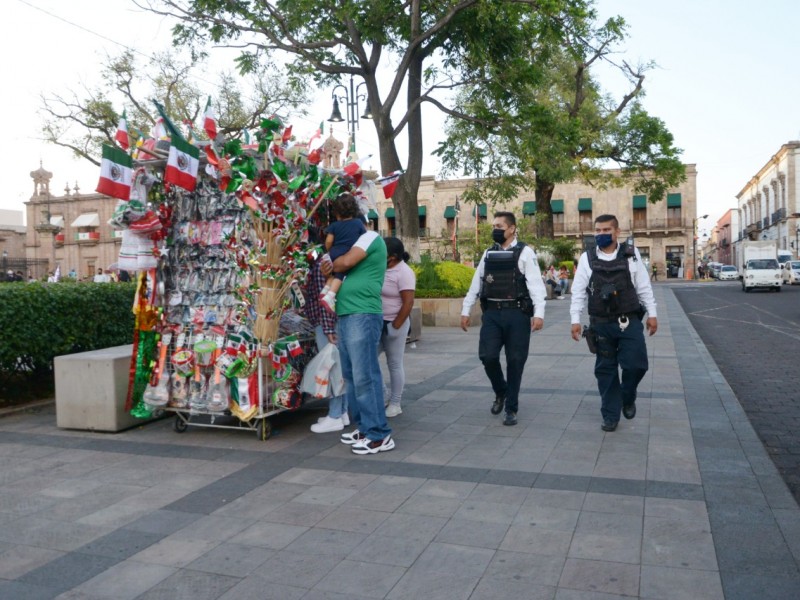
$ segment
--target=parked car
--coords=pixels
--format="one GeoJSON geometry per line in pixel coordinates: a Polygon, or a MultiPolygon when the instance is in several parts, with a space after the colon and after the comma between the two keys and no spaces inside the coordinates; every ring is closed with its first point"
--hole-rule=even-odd
{"type": "Polygon", "coordinates": [[[791,285],[800,283],[800,260],[791,260],[783,263],[782,274],[782,280],[783,284],[789,284],[791,285]]]}
{"type": "Polygon", "coordinates": [[[722,281],[725,280],[739,280],[739,273],[737,268],[733,265],[723,265],[719,270],[718,279],[722,281]]]}
{"type": "Polygon", "coordinates": [[[722,263],[716,262],[709,262],[707,267],[708,269],[708,276],[715,279],[719,279],[719,272],[722,266],[722,263]]]}

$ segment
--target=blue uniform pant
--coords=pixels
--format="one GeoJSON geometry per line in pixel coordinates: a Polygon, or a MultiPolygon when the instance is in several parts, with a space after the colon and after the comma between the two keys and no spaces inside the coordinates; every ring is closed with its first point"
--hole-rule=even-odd
{"type": "Polygon", "coordinates": [[[622,331],[617,321],[593,324],[592,327],[597,335],[597,352],[594,372],[596,377],[601,398],[601,414],[603,419],[615,422],[619,421],[623,405],[629,405],[636,401],[638,385],[648,370],[647,350],[644,337],[644,325],[638,318],[629,318],[629,325],[622,331]]]}
{"type": "Polygon", "coordinates": [[[505,407],[507,412],[518,412],[518,398],[524,366],[528,356],[531,332],[531,318],[518,308],[504,308],[502,309],[489,309],[483,312],[479,343],[479,357],[482,362],[495,394],[499,396],[504,395],[506,399],[505,407]],[[500,362],[500,351],[505,346],[507,371],[505,379],[500,362]]]}

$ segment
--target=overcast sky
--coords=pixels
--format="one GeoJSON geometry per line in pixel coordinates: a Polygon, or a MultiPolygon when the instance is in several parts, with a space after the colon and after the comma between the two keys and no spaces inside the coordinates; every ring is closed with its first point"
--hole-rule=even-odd
{"type": "MultiPolygon", "coordinates": [[[[735,195],[787,140],[800,139],[800,128],[797,27],[800,22],[800,3],[790,0],[674,0],[667,2],[632,0],[601,0],[597,3],[603,17],[621,14],[630,24],[630,37],[625,55],[629,60],[654,61],[660,65],[647,77],[645,107],[664,120],[684,152],[684,162],[697,164],[698,214],[709,213],[714,220],[735,204],[735,195]]],[[[98,168],[70,157],[70,152],[41,142],[39,95],[97,84],[99,67],[106,53],[117,54],[122,48],[97,33],[146,53],[164,49],[169,43],[170,22],[140,10],[128,0],[5,0],[4,34],[0,40],[3,59],[0,69],[5,90],[2,99],[7,141],[1,150],[8,184],[0,199],[0,208],[22,210],[33,189],[29,173],[40,165],[54,173],[50,191],[59,195],[67,182],[89,193],[97,184],[98,168]]],[[[295,134],[308,134],[330,116],[331,90],[319,90],[308,117],[293,120],[295,134]]],[[[429,109],[425,112],[426,154],[435,147],[442,120],[429,109]]],[[[356,139],[360,156],[378,152],[369,122],[356,139]]],[[[232,68],[231,54],[215,56],[211,68],[232,68]]],[[[436,174],[437,162],[427,157],[423,174],[436,174]]],[[[335,135],[344,140],[344,127],[338,123],[335,135]]]]}

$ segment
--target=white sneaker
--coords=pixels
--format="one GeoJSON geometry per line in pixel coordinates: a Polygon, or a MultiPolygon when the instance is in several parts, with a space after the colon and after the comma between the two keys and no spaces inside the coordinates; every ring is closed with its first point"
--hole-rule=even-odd
{"type": "MultiPolygon", "coordinates": [[[[344,427],[348,427],[350,425],[350,421],[349,416],[347,413],[343,413],[341,417],[342,422],[344,427]]],[[[320,423],[324,421],[330,417],[326,416],[328,415],[321,417],[318,418],[317,423],[320,423]]]]}
{"type": "Polygon", "coordinates": [[[320,421],[312,425],[310,429],[315,433],[324,433],[344,430],[344,425],[341,418],[331,418],[326,416],[320,421]]]}
{"type": "Polygon", "coordinates": [[[395,444],[390,434],[388,435],[382,440],[372,441],[365,437],[351,446],[352,452],[359,455],[374,454],[381,452],[389,451],[395,448],[395,444]]]}
{"type": "Polygon", "coordinates": [[[399,404],[391,403],[386,409],[385,413],[387,417],[391,418],[402,414],[402,409],[399,404]]]}
{"type": "Polygon", "coordinates": [[[353,445],[363,440],[367,440],[366,436],[357,429],[356,429],[351,432],[342,434],[340,438],[341,443],[353,445]]]}
{"type": "Polygon", "coordinates": [[[563,295],[561,295],[559,296],[558,297],[559,300],[564,300],[565,298],[565,296],[563,295]]]}

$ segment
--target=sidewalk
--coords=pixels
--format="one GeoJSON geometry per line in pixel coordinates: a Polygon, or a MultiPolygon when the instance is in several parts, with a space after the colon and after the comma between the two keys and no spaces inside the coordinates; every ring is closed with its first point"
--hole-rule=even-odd
{"type": "Polygon", "coordinates": [[[533,335],[516,427],[504,427],[489,411],[493,396],[477,357],[477,326],[467,334],[457,329],[424,328],[422,339],[406,353],[407,384],[402,415],[391,420],[398,448],[378,456],[356,457],[334,434],[314,435],[307,428],[321,413],[315,410],[275,417],[275,437],[260,443],[252,433],[194,428],[177,435],[168,419],[115,435],[57,430],[52,406],[0,419],[0,599],[226,599],[527,599],[796,599],[800,593],[800,509],[782,481],[732,393],[674,297],[670,285],[655,284],[660,330],[648,343],[650,370],[640,386],[637,417],[607,435],[600,430],[599,401],[587,348],[569,339],[569,302],[549,301],[545,329],[533,335]]]}

